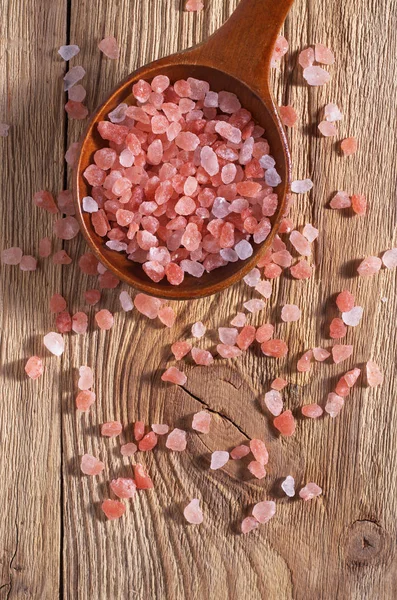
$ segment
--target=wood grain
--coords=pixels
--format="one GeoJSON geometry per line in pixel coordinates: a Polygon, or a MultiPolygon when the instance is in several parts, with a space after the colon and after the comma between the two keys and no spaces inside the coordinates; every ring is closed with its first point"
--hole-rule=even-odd
{"type": "MultiPolygon", "coordinates": [[[[187,363],[188,382],[184,388],[168,386],[159,379],[164,368],[171,363],[170,343],[188,334],[189,325],[200,318],[210,330],[204,344],[210,348],[216,343],[215,328],[226,324],[251,293],[243,283],[212,298],[175,304],[179,320],[170,332],[136,314],[119,312],[118,290],[104,290],[101,305],[115,312],[115,325],[110,332],[98,332],[93,323],[94,309],[90,309],[90,335],[71,335],[62,359],[46,356],[46,372],[38,382],[25,381],[23,366],[28,353],[42,353],[42,335],[53,326],[46,307],[53,291],[63,292],[73,313],[83,307],[83,290],[97,285],[94,277],[82,276],[76,263],[60,269],[47,260],[36,273],[20,273],[16,267],[2,267],[2,338],[3,390],[0,413],[0,600],[28,598],[88,600],[162,599],[316,599],[392,600],[397,592],[395,501],[397,456],[396,367],[396,272],[383,271],[370,281],[355,277],[356,261],[396,245],[396,139],[393,129],[397,99],[396,8],[386,0],[353,0],[322,2],[296,0],[284,29],[291,49],[280,73],[273,75],[277,101],[295,105],[301,124],[290,133],[295,178],[313,178],[313,192],[296,198],[291,214],[299,227],[310,221],[322,231],[315,252],[315,276],[308,282],[277,280],[268,309],[251,320],[255,325],[270,319],[290,347],[290,359],[278,363],[251,349],[239,361],[217,361],[210,370],[187,363]],[[119,457],[119,442],[99,437],[99,424],[117,418],[127,425],[138,419],[188,428],[192,413],[206,406],[213,413],[213,426],[209,436],[189,436],[188,451],[180,456],[158,449],[142,460],[155,480],[155,489],[137,496],[120,522],[105,522],[98,505],[108,493],[108,479],[132,472],[128,460],[119,457]],[[293,410],[313,400],[322,404],[342,372],[373,357],[385,371],[385,385],[372,390],[360,384],[350,396],[342,414],[336,420],[299,421],[296,435],[288,440],[277,438],[263,408],[263,396],[272,377],[284,374],[291,383],[285,394],[285,405],[293,410]],[[347,333],[347,343],[354,343],[354,357],[342,365],[316,365],[309,375],[296,374],[294,357],[315,345],[329,346],[326,327],[334,313],[333,296],[342,288],[350,288],[366,310],[360,327],[347,333]],[[291,473],[299,485],[315,480],[324,490],[323,496],[310,504],[279,498],[277,516],[258,532],[242,538],[237,527],[254,502],[278,496],[279,478],[291,473]],[[208,470],[210,451],[227,448],[255,436],[265,438],[270,452],[269,476],[261,482],[248,481],[235,463],[216,473],[208,470]],[[314,42],[329,44],[338,56],[331,83],[321,89],[308,89],[296,64],[297,49],[314,42]],[[322,108],[329,100],[339,103],[345,116],[338,126],[340,137],[358,135],[359,153],[348,160],[339,156],[334,140],[316,136],[322,108]],[[84,363],[94,368],[97,402],[88,415],[76,415],[74,407],[78,367],[84,363]],[[369,212],[366,218],[347,217],[326,207],[331,194],[340,189],[368,195],[369,212]],[[181,515],[184,504],[194,496],[201,498],[206,520],[199,528],[187,527],[181,515]],[[105,474],[95,479],[80,476],[79,461],[85,451],[106,461],[105,474]],[[304,310],[299,324],[280,324],[280,304],[295,302],[304,310]]],[[[49,232],[53,218],[30,209],[31,195],[43,186],[57,192],[63,185],[64,102],[60,79],[64,64],[56,58],[56,49],[69,38],[83,49],[72,63],[85,65],[88,109],[93,110],[119,80],[144,63],[201,41],[226,19],[238,1],[207,0],[204,12],[198,15],[183,13],[180,0],[71,2],[68,38],[66,2],[3,2],[3,22],[1,36],[0,120],[14,125],[9,138],[1,139],[2,247],[21,244],[27,253],[36,253],[38,239],[49,232]],[[99,39],[113,33],[122,47],[120,60],[111,62],[96,50],[99,39]]],[[[74,259],[87,250],[82,238],[63,244],[74,259]]],[[[84,125],[73,121],[67,125],[67,144],[77,140],[84,125]]],[[[131,441],[131,426],[123,438],[131,441]]]]}

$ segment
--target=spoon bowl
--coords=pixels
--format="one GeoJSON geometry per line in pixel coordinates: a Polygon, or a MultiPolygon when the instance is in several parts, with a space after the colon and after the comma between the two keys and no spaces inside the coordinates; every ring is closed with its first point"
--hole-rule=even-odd
{"type": "Polygon", "coordinates": [[[272,0],[241,0],[239,6],[227,22],[204,43],[180,53],[156,61],[139,69],[125,79],[113,92],[92,117],[82,140],[74,178],[74,196],[77,217],[86,240],[99,260],[120,279],[137,289],[151,295],[176,300],[198,298],[213,294],[230,286],[246,275],[257,263],[270,246],[285,212],[287,196],[290,184],[290,157],[287,142],[268,84],[272,49],[279,30],[293,0],[286,0],[274,8],[272,0]],[[125,254],[113,251],[106,247],[104,239],[96,234],[91,223],[90,214],[82,212],[82,198],[90,195],[90,188],[82,174],[93,161],[93,155],[99,149],[108,145],[97,132],[97,123],[106,119],[107,114],[123,102],[134,105],[135,101],[132,95],[132,85],[141,79],[151,82],[155,75],[168,75],[171,82],[192,77],[207,81],[213,91],[228,91],[236,94],[244,108],[251,112],[253,119],[263,127],[282,182],[275,190],[279,199],[277,211],[271,219],[272,229],[267,239],[261,244],[252,243],[255,251],[249,259],[238,261],[203,274],[199,279],[188,275],[180,285],[173,286],[165,279],[157,283],[150,280],[143,270],[141,264],[130,261],[125,254]],[[260,37],[258,42],[264,45],[259,48],[247,48],[246,39],[256,32],[260,37]],[[270,25],[269,10],[275,13],[270,25]],[[251,57],[243,53],[244,48],[251,57]],[[236,35],[240,42],[236,43],[236,35]]]}

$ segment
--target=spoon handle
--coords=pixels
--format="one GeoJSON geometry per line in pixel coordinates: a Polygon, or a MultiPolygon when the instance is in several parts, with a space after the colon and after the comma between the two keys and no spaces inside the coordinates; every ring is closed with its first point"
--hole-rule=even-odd
{"type": "Polygon", "coordinates": [[[264,93],[268,88],[268,84],[271,58],[274,45],[282,25],[294,0],[240,0],[239,4],[229,19],[203,44],[194,49],[194,53],[201,59],[209,58],[216,61],[219,68],[248,84],[252,88],[264,93]]]}

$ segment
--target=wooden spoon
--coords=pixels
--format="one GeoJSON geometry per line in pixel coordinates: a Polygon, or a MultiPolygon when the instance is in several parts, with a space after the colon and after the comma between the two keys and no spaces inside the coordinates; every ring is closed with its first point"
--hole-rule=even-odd
{"type": "Polygon", "coordinates": [[[293,0],[241,0],[236,10],[224,25],[205,42],[182,52],[161,59],[142,67],[126,78],[112,93],[92,117],[83,138],[74,179],[74,196],[77,216],[86,240],[99,260],[120,279],[148,294],[169,299],[193,299],[216,293],[237,282],[251,270],[270,246],[282,219],[291,178],[291,164],[287,141],[269,86],[270,62],[275,41],[293,0]],[[276,189],[279,199],[278,209],[272,220],[272,231],[264,243],[254,246],[254,253],[249,259],[228,264],[198,278],[187,275],[180,286],[171,286],[165,278],[156,284],[146,276],[141,265],[128,260],[125,254],[112,251],[106,247],[105,240],[96,234],[91,224],[90,215],[82,211],[82,198],[90,195],[90,187],[82,176],[85,169],[92,163],[94,151],[107,145],[97,132],[97,123],[106,119],[107,114],[122,102],[133,103],[132,85],[142,78],[150,82],[158,74],[168,75],[172,83],[177,80],[192,77],[208,81],[213,91],[225,90],[236,93],[243,107],[251,112],[255,121],[265,128],[265,135],[282,181],[276,189]]]}

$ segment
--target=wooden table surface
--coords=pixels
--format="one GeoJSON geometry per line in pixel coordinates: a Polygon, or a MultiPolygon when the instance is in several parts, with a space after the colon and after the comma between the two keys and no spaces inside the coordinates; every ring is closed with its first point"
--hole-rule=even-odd
{"type": "MultiPolygon", "coordinates": [[[[396,143],[397,51],[396,6],[387,0],[296,0],[284,28],[291,49],[274,84],[279,103],[295,105],[300,123],[290,134],[295,178],[313,178],[313,192],[297,197],[291,214],[299,227],[310,221],[322,231],[315,245],[315,275],[307,282],[279,279],[265,311],[251,320],[255,325],[270,319],[291,348],[289,358],[278,362],[252,349],[235,361],[216,360],[210,369],[187,364],[187,389],[162,383],[159,376],[171,361],[170,343],[186,334],[189,325],[200,318],[209,328],[206,346],[215,344],[215,328],[226,324],[252,292],[243,283],[211,299],[176,305],[178,322],[170,332],[134,312],[120,313],[117,290],[105,290],[101,305],[115,312],[115,325],[110,332],[99,332],[93,322],[94,309],[90,309],[90,331],[86,336],[70,335],[61,359],[43,351],[43,335],[54,327],[47,303],[54,292],[63,293],[72,312],[83,309],[83,291],[97,284],[94,278],[81,275],[76,260],[69,266],[53,265],[51,259],[40,260],[36,273],[21,273],[17,267],[2,266],[0,453],[0,600],[43,600],[210,599],[383,600],[397,597],[396,520],[397,417],[396,402],[396,272],[384,270],[374,278],[358,280],[355,270],[359,260],[396,245],[396,143]],[[158,449],[143,459],[155,482],[155,490],[138,493],[125,516],[117,522],[105,521],[99,507],[108,492],[108,479],[131,473],[129,460],[119,458],[119,441],[100,438],[99,424],[116,418],[126,425],[136,420],[188,427],[192,413],[207,406],[214,422],[209,436],[190,435],[187,452],[180,455],[158,449]],[[294,438],[279,439],[263,409],[263,396],[274,376],[286,376],[291,383],[284,394],[286,406],[293,410],[310,401],[322,404],[342,372],[373,358],[386,373],[383,387],[370,389],[362,383],[352,392],[340,417],[300,421],[294,438]],[[325,327],[335,313],[333,297],[342,288],[350,288],[366,310],[360,327],[349,330],[346,340],[354,345],[354,356],[342,365],[316,365],[309,375],[296,373],[296,356],[312,346],[330,346],[325,327]],[[247,481],[234,463],[215,473],[208,470],[209,452],[230,447],[254,437],[265,438],[270,454],[269,475],[262,481],[247,481]],[[237,531],[253,502],[278,497],[280,476],[294,475],[298,485],[315,480],[324,490],[322,497],[307,503],[279,498],[275,519],[247,537],[237,531]],[[316,41],[331,45],[337,56],[331,83],[321,89],[307,88],[296,65],[298,49],[316,41]],[[323,106],[330,101],[338,102],[345,116],[338,128],[341,137],[358,135],[360,150],[349,160],[339,156],[334,139],[319,138],[316,133],[323,106]],[[88,415],[75,414],[77,368],[84,364],[94,367],[97,401],[88,415]],[[325,207],[336,189],[368,195],[369,216],[355,219],[325,207]],[[80,456],[87,451],[106,461],[106,474],[95,479],[80,475],[80,456]],[[206,521],[199,527],[186,526],[181,511],[189,498],[201,497],[206,521]],[[45,355],[45,374],[37,381],[28,380],[23,369],[28,355],[45,355]],[[280,324],[279,307],[286,302],[297,303],[304,313],[298,324],[280,324]]],[[[65,119],[62,85],[65,64],[56,53],[61,44],[77,43],[82,51],[71,63],[86,67],[87,106],[92,111],[120,79],[146,62],[201,41],[229,16],[238,0],[205,0],[206,10],[199,15],[182,12],[182,0],[44,0],[1,0],[0,67],[0,121],[12,124],[9,138],[0,138],[1,248],[21,244],[25,253],[37,255],[38,239],[51,233],[54,217],[32,206],[32,194],[43,187],[56,193],[66,187],[71,175],[63,159],[66,148],[78,138],[85,123],[65,119]],[[115,35],[121,46],[120,60],[107,60],[96,48],[103,35],[115,35]]],[[[56,249],[64,248],[76,259],[87,249],[82,237],[69,242],[53,241],[56,249]]]]}

